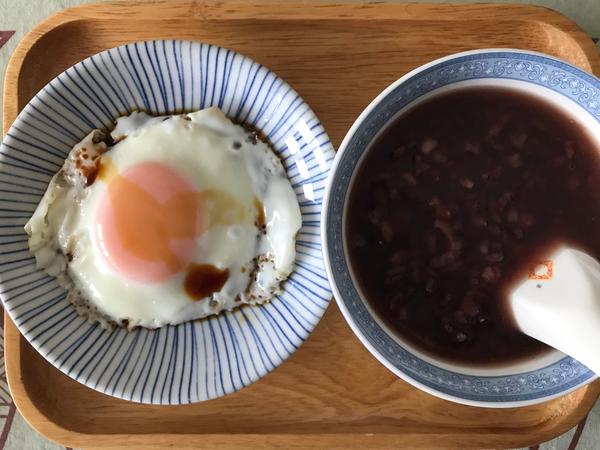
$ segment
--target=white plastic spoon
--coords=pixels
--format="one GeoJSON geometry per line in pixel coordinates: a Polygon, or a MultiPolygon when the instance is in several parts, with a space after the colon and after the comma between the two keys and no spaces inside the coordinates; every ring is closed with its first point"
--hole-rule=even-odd
{"type": "Polygon", "coordinates": [[[580,251],[566,248],[562,248],[546,261],[542,262],[529,274],[529,278],[514,291],[510,301],[517,325],[526,334],[551,346],[573,357],[600,376],[600,263],[590,256],[580,251]]]}

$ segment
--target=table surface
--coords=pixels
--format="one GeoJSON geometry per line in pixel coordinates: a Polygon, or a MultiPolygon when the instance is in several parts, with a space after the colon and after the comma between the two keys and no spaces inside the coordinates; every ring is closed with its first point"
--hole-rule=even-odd
{"type": "MultiPolygon", "coordinates": [[[[0,109],[2,104],[2,94],[4,74],[9,59],[18,42],[35,24],[55,12],[68,7],[93,2],[92,0],[0,0],[0,109]]],[[[0,345],[0,449],[35,449],[45,450],[65,448],[43,438],[26,423],[16,410],[9,396],[4,367],[3,346],[0,345]]],[[[526,3],[546,6],[561,12],[576,22],[592,37],[600,38],[600,0],[496,0],[497,3],[526,3]]],[[[534,448],[542,450],[561,450],[565,449],[594,450],[600,447],[600,402],[584,421],[576,427],[558,438],[534,448]]],[[[455,0],[429,0],[429,3],[460,3],[455,0]]],[[[461,3],[474,3],[479,0],[462,0],[461,3]]],[[[0,326],[0,335],[4,332],[0,326]]],[[[0,129],[2,125],[0,116],[0,129]]]]}

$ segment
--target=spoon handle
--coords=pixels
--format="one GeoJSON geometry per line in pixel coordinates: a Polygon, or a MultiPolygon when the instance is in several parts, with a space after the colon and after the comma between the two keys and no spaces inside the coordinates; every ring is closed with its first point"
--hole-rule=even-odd
{"type": "Polygon", "coordinates": [[[551,257],[532,268],[527,279],[513,292],[510,303],[515,320],[519,328],[526,334],[573,357],[600,375],[600,263],[587,254],[574,249],[562,248],[551,257]]]}

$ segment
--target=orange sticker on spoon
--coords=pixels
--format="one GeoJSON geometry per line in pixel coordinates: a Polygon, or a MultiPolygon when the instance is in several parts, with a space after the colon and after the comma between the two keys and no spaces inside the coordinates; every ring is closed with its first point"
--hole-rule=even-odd
{"type": "Polygon", "coordinates": [[[552,279],[553,275],[553,260],[544,260],[538,262],[530,268],[529,273],[529,280],[547,280],[552,279]]]}

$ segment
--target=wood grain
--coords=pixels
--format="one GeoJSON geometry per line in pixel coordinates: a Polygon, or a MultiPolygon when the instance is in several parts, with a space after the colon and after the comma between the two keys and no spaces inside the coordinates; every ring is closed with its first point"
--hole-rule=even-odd
{"type": "MultiPolygon", "coordinates": [[[[598,381],[557,400],[530,407],[505,410],[483,409],[458,405],[424,394],[392,375],[365,350],[347,326],[333,303],[311,337],[292,357],[264,379],[233,395],[196,405],[165,407],[133,404],[97,393],[70,379],[51,366],[23,340],[9,318],[5,317],[5,344],[7,373],[13,398],[26,420],[45,436],[70,446],[91,448],[146,447],[242,448],[283,446],[287,448],[518,447],[545,441],[571,428],[589,411],[600,393],[598,381]]],[[[542,51],[565,59],[587,70],[600,73],[600,57],[591,40],[572,22],[551,10],[528,6],[496,5],[277,3],[210,3],[199,1],[131,2],[89,5],[63,11],[42,22],[22,40],[11,58],[6,75],[3,113],[5,132],[17,113],[44,84],[67,67],[96,52],[128,42],[145,39],[178,38],[210,42],[242,52],[275,71],[293,85],[318,114],[336,147],[358,114],[378,92],[406,72],[434,58],[462,50],[489,47],[516,47],[542,51]]]]}

